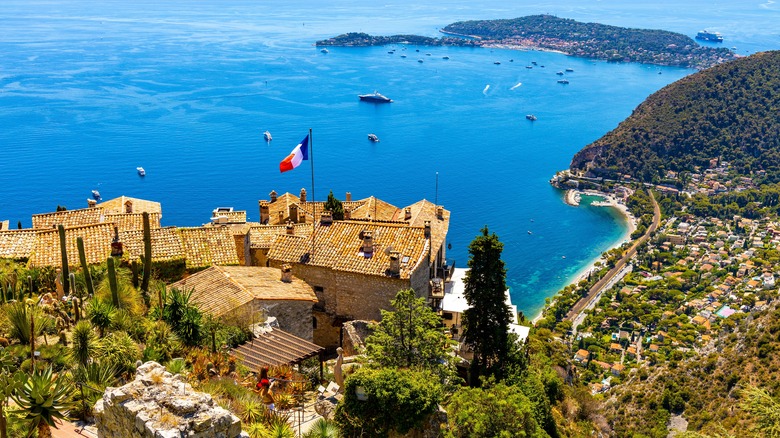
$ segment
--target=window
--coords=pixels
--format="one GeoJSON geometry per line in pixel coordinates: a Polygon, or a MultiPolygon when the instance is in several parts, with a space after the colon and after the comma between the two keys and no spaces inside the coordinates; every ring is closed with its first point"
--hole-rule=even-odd
{"type": "Polygon", "coordinates": [[[316,317],[312,317],[312,325],[313,329],[316,329],[317,327],[317,321],[316,317]]]}
{"type": "Polygon", "coordinates": [[[314,286],[314,289],[315,293],[322,293],[324,292],[324,288],[320,286],[314,286]]]}
{"type": "Polygon", "coordinates": [[[446,320],[452,320],[453,318],[453,314],[450,312],[444,312],[442,316],[443,319],[446,320]]]}

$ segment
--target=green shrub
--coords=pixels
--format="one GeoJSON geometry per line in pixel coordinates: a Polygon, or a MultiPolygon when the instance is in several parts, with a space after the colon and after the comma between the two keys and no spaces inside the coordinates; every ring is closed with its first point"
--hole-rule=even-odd
{"type": "Polygon", "coordinates": [[[442,397],[442,387],[431,373],[411,370],[361,368],[354,374],[348,377],[345,383],[344,397],[337,407],[335,417],[336,422],[346,436],[355,436],[363,434],[374,437],[386,437],[391,432],[405,433],[421,425],[425,417],[435,411],[442,397]],[[366,400],[359,400],[358,391],[365,395],[366,400]]]}

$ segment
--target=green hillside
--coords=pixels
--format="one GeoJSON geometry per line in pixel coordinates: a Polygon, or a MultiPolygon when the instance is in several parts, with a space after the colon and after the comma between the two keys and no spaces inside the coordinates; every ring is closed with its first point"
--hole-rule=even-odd
{"type": "Polygon", "coordinates": [[[615,129],[577,153],[570,166],[573,171],[586,171],[589,175],[610,177],[627,174],[646,182],[659,182],[668,171],[695,171],[698,165],[702,170],[710,167],[712,159],[728,162],[732,176],[743,175],[758,176],[757,182],[780,182],[780,50],[760,53],[713,67],[689,76],[665,87],[652,95],[634,110],[633,114],[615,129]]]}

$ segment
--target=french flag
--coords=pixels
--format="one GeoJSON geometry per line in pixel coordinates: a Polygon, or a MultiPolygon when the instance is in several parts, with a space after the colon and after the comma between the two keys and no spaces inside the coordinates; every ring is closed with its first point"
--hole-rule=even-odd
{"type": "Polygon", "coordinates": [[[308,160],[308,145],[309,137],[307,134],[306,136],[280,164],[280,172],[282,173],[293,169],[299,166],[303,160],[308,160]]]}

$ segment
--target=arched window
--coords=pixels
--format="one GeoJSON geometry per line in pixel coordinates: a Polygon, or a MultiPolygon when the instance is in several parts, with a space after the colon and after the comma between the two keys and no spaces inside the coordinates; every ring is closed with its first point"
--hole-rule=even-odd
{"type": "Polygon", "coordinates": [[[317,321],[316,317],[312,317],[312,323],[313,329],[316,329],[317,327],[317,321]]]}

